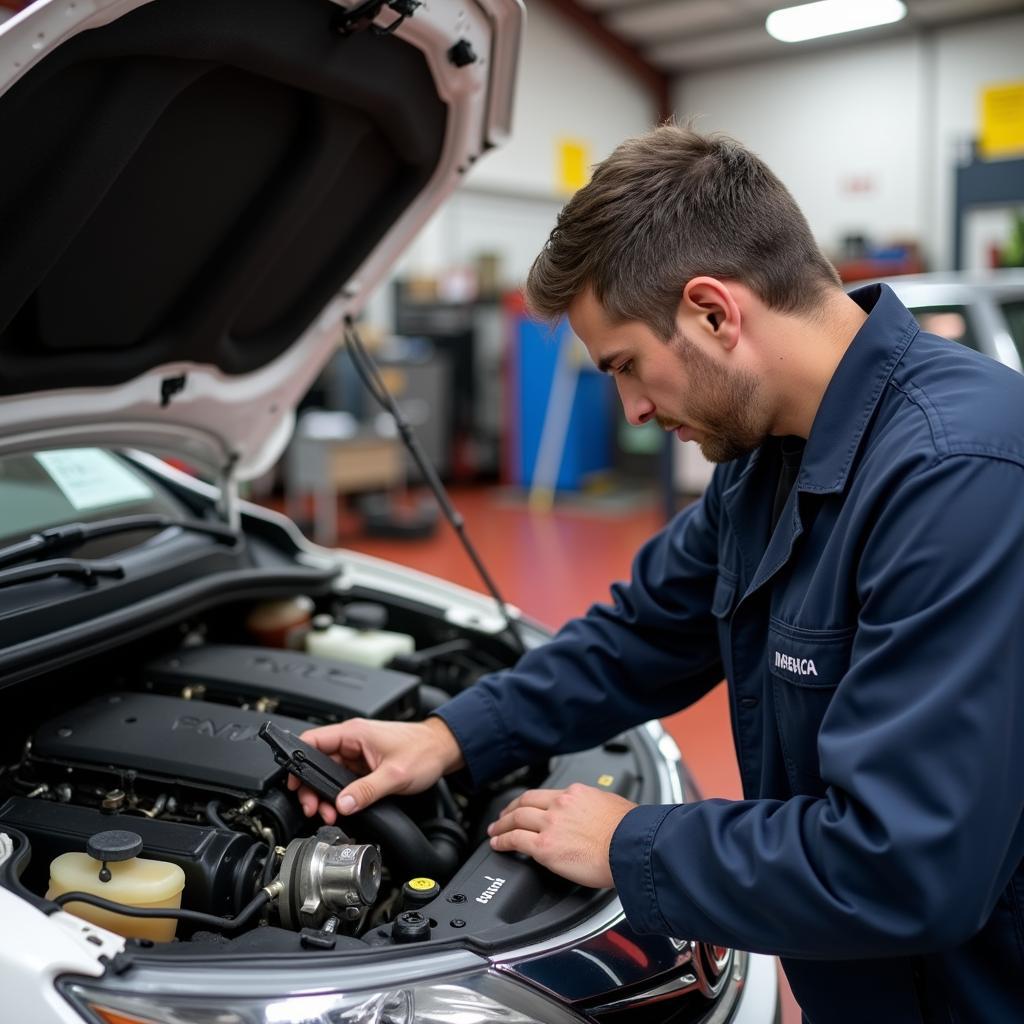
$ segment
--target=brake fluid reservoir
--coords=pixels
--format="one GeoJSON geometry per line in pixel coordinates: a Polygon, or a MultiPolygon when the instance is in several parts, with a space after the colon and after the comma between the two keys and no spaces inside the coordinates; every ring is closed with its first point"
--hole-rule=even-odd
{"type": "Polygon", "coordinates": [[[415,639],[410,635],[377,628],[378,623],[383,625],[384,609],[368,604],[351,604],[346,609],[346,618],[350,624],[343,625],[336,623],[330,615],[317,615],[312,622],[312,627],[306,637],[306,651],[314,655],[353,662],[379,668],[385,666],[396,656],[414,652],[415,639]]]}
{"type": "MultiPolygon", "coordinates": [[[[142,850],[141,838],[133,833],[119,831],[101,833],[91,838],[88,845],[89,852],[70,852],[57,856],[50,864],[50,883],[45,897],[52,899],[67,892],[84,892],[138,908],[180,908],[185,881],[184,872],[178,865],[164,861],[143,859],[135,855],[142,850]]],[[[169,941],[174,938],[177,922],[174,918],[134,918],[79,902],[71,902],[62,908],[68,912],[127,938],[149,939],[155,941],[169,941]]]]}

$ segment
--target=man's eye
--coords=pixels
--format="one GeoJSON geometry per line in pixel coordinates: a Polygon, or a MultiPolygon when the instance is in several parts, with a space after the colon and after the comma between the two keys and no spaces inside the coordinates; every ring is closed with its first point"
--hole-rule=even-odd
{"type": "Polygon", "coordinates": [[[628,360],[616,368],[614,372],[618,375],[629,375],[632,373],[633,365],[633,360],[628,360]]]}

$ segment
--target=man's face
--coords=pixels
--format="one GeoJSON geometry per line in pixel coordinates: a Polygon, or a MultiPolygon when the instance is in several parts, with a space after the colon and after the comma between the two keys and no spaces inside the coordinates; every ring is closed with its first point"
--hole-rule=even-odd
{"type": "Polygon", "coordinates": [[[663,429],[673,430],[682,441],[695,440],[708,460],[716,463],[732,460],[757,448],[769,434],[769,418],[765,410],[760,381],[749,370],[728,368],[680,331],[666,343],[642,322],[611,325],[598,300],[588,291],[577,297],[569,308],[570,321],[598,368],[613,375],[627,420],[637,426],[654,418],[663,429]]]}

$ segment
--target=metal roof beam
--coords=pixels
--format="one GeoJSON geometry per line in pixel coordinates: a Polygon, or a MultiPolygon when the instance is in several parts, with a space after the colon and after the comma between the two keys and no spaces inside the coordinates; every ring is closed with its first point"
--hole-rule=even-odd
{"type": "Polygon", "coordinates": [[[581,29],[601,48],[629,70],[632,75],[648,90],[655,104],[659,123],[671,116],[673,112],[670,97],[670,77],[647,60],[642,53],[606,27],[602,21],[575,0],[547,0],[548,4],[581,29]]]}

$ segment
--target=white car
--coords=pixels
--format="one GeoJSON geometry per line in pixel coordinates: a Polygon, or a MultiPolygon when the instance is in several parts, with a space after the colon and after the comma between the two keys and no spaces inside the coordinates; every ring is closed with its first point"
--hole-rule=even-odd
{"type": "Polygon", "coordinates": [[[885,281],[917,318],[923,329],[962,343],[1018,371],[1024,370],[1024,269],[1005,269],[985,272],[939,272],[890,278],[885,281]]]}
{"type": "Polygon", "coordinates": [[[492,852],[483,829],[518,786],[602,779],[637,802],[678,802],[693,797],[676,748],[657,723],[627,732],[599,748],[535,764],[475,794],[442,784],[418,797],[388,800],[330,829],[302,817],[285,771],[318,771],[295,736],[307,727],[355,716],[413,720],[548,635],[496,601],[376,559],[312,546],[287,518],[238,500],[238,482],[262,473],[280,454],[292,431],[294,408],[383,274],[471,164],[507,134],[524,12],[517,0],[39,0],[0,26],[0,212],[0,934],[0,1019],[35,1024],[384,1024],[660,1021],[768,1024],[779,1009],[773,959],[630,929],[614,892],[577,888],[521,857],[492,852]],[[206,483],[173,467],[174,459],[203,471],[206,483]]]}

